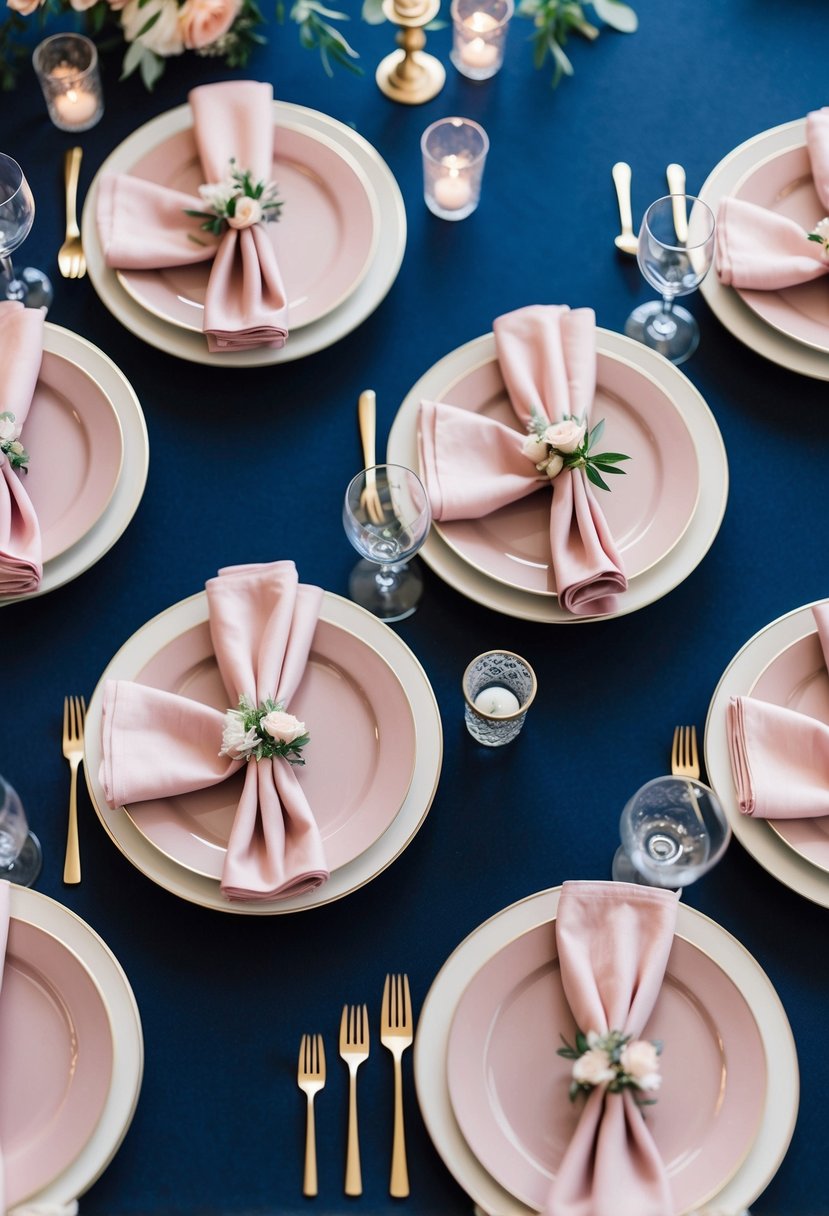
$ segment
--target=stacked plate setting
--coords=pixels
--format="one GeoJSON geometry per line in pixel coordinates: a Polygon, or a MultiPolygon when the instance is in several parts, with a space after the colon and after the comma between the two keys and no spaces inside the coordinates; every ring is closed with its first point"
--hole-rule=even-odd
{"type": "Polygon", "coordinates": [[[129,330],[148,343],[185,360],[225,367],[262,366],[297,359],[330,346],[362,323],[381,302],[396,278],[406,245],[406,220],[402,197],[392,173],[374,148],[354,130],[323,114],[291,103],[274,102],[274,178],[284,205],[279,222],[265,226],[276,247],[289,304],[290,339],[282,349],[263,348],[217,355],[209,353],[200,325],[210,265],[154,271],[118,272],[106,266],[95,220],[99,180],[104,173],[128,173],[192,194],[202,182],[189,105],[179,106],[137,129],[105,159],[90,187],[83,213],[82,232],[90,278],[103,303],[129,330]]]}

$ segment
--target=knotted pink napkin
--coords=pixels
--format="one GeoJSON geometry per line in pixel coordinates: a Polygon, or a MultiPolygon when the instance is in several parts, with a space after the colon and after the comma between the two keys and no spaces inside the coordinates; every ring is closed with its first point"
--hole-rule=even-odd
{"type": "MultiPolygon", "coordinates": [[[[829,816],[829,726],[802,713],[749,697],[731,698],[727,711],[727,733],[732,771],[741,812],[756,818],[789,819],[829,816]]],[[[814,606],[813,612],[825,661],[829,667],[829,603],[814,606]]]]}
{"type": "MultiPolygon", "coordinates": [[[[201,230],[199,219],[186,215],[187,210],[206,211],[204,200],[126,174],[103,176],[99,187],[97,209],[98,229],[107,265],[124,270],[158,269],[213,260],[205,298],[203,329],[211,352],[218,353],[264,346],[280,348],[287,339],[287,300],[273,244],[262,222],[243,229],[227,228],[219,239],[201,230]]],[[[187,96],[193,113],[194,133],[206,185],[227,179],[231,158],[240,172],[250,171],[254,182],[271,180],[273,161],[272,85],[250,81],[230,81],[197,87],[187,96]]]]}
{"type": "MultiPolygon", "coordinates": [[[[26,472],[12,468],[9,458],[0,453],[0,596],[13,596],[33,593],[38,589],[42,575],[41,535],[36,513],[25,487],[26,472]]],[[[0,307],[0,412],[14,413],[14,428],[22,428],[30,408],[41,365],[45,314],[41,309],[28,309],[18,302],[1,302],[0,307]]],[[[21,438],[25,448],[25,434],[21,438]]]]}
{"type": "MultiPolygon", "coordinates": [[[[586,1035],[592,1030],[602,1035],[614,1029],[639,1039],[658,998],[674,936],[678,897],[677,893],[630,884],[606,882],[565,882],[556,915],[556,940],[564,992],[579,1030],[586,1035]]],[[[629,1089],[611,1094],[598,1085],[587,1097],[572,1140],[564,1153],[545,1208],[546,1216],[671,1216],[675,1209],[664,1166],[647,1125],[629,1089]]]]}
{"type": "MultiPolygon", "coordinates": [[[[220,888],[229,899],[252,900],[287,898],[316,888],[329,877],[320,834],[294,765],[280,757],[244,761],[220,755],[225,713],[182,696],[127,681],[107,681],[103,697],[101,781],[110,807],[168,797],[214,786],[246,765],[243,789],[229,839],[220,888]]],[[[206,584],[210,630],[215,656],[228,696],[228,709],[235,709],[243,695],[255,706],[270,698],[285,705],[287,712],[306,666],[322,602],[321,588],[300,584],[293,562],[224,568],[206,584]]],[[[309,763],[326,763],[322,756],[307,759],[309,763]]],[[[313,723],[308,723],[311,741],[313,749],[313,723]]]]}
{"type": "Polygon", "coordinates": [[[558,597],[564,608],[575,614],[601,614],[615,610],[615,594],[624,591],[628,584],[607,522],[583,469],[563,470],[552,483],[521,450],[533,413],[556,422],[566,415],[587,418],[595,396],[596,378],[595,313],[589,308],[572,310],[566,306],[529,306],[498,318],[493,326],[500,369],[515,413],[525,430],[514,429],[494,420],[448,404],[422,401],[420,412],[420,463],[436,520],[477,519],[551,484],[553,488],[550,522],[551,557],[558,597]]]}
{"type": "MultiPolygon", "coordinates": [[[[740,288],[760,290],[777,290],[813,280],[829,272],[829,261],[820,244],[809,240],[802,226],[790,218],[744,200],[726,197],[719,205],[717,220],[717,270],[721,283],[740,288]]],[[[807,145],[814,183],[825,216],[829,214],[829,107],[808,114],[806,126],[807,145]]],[[[815,214],[814,225],[824,217],[815,214]]]]}

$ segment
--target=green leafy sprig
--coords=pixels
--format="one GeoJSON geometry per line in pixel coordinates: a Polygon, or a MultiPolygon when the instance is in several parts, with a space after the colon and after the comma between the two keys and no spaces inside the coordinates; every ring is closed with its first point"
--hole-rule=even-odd
{"type": "MultiPolygon", "coordinates": [[[[549,55],[555,67],[551,87],[556,88],[563,76],[574,76],[574,68],[564,48],[570,35],[574,32],[592,41],[599,36],[601,29],[588,20],[585,14],[585,4],[578,0],[520,0],[516,13],[533,21],[536,30],[532,36],[535,66],[540,70],[549,55]]],[[[589,4],[598,20],[620,32],[633,33],[639,27],[635,11],[620,0],[589,0],[589,4]]]]}
{"type": "MultiPolygon", "coordinates": [[[[601,419],[591,430],[585,430],[585,436],[581,444],[572,452],[568,453],[547,444],[550,454],[556,453],[562,457],[564,469],[574,469],[583,468],[588,479],[599,488],[610,492],[610,487],[604,480],[602,474],[611,475],[624,475],[627,471],[618,467],[620,463],[629,460],[630,456],[622,453],[612,452],[595,453],[593,449],[604,431],[605,420],[601,419]]],[[[531,429],[543,442],[545,433],[550,424],[549,420],[533,412],[531,429]]],[[[564,415],[564,420],[572,420],[580,424],[584,422],[585,418],[572,415],[564,415]]]]}
{"type": "MultiPolygon", "coordinates": [[[[333,76],[333,64],[338,64],[359,75],[363,75],[363,69],[354,61],[359,59],[359,54],[350,44],[340,30],[333,25],[331,21],[346,21],[350,19],[348,14],[328,8],[317,0],[296,0],[290,11],[290,19],[298,25],[300,45],[305,49],[318,50],[324,71],[329,77],[333,76]]],[[[284,9],[280,1],[276,10],[281,21],[284,9]]]]}
{"type": "MultiPolygon", "coordinates": [[[[0,451],[9,461],[12,468],[28,473],[29,454],[17,437],[0,440],[0,451]]],[[[10,411],[1,411],[0,420],[15,421],[15,414],[10,411]]]]}
{"type": "Polygon", "coordinates": [[[290,742],[273,738],[262,726],[263,719],[272,712],[285,712],[284,703],[267,698],[257,707],[244,695],[239,698],[237,710],[227,710],[226,719],[231,719],[234,742],[228,745],[228,730],[226,725],[221,754],[238,754],[241,758],[260,760],[267,758],[282,757],[292,765],[305,766],[305,761],[302,757],[302,749],[310,742],[310,734],[306,732],[290,742]],[[240,734],[244,736],[243,743],[236,740],[240,734]]]}
{"type": "MultiPolygon", "coordinates": [[[[576,1061],[591,1050],[597,1049],[607,1053],[609,1066],[615,1072],[613,1079],[603,1083],[607,1093],[619,1093],[626,1089],[631,1089],[638,1106],[654,1105],[656,1100],[643,1097],[637,1078],[626,1072],[621,1059],[623,1050],[633,1037],[614,1030],[603,1036],[592,1034],[589,1038],[578,1030],[575,1036],[575,1045],[571,1045],[563,1035],[559,1036],[564,1046],[557,1050],[558,1055],[569,1060],[576,1061]]],[[[570,1101],[575,1101],[579,1095],[590,1093],[595,1086],[573,1079],[568,1090],[570,1101]]],[[[652,1045],[658,1057],[662,1053],[663,1045],[659,1040],[652,1040],[652,1045]]]]}

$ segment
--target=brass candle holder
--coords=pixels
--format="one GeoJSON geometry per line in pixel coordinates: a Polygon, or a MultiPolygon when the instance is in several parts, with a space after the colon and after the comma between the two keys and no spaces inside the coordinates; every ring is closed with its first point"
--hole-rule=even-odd
{"type": "Polygon", "coordinates": [[[423,27],[435,18],[440,8],[440,0],[383,0],[383,13],[389,21],[401,27],[395,38],[400,49],[385,57],[376,70],[376,81],[381,91],[394,101],[411,105],[425,103],[437,95],[445,84],[445,69],[438,59],[423,51],[426,39],[423,27]]]}

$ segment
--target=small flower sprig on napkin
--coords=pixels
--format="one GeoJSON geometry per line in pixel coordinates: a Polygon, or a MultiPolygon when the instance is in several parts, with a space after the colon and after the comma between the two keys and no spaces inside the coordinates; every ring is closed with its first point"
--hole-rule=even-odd
{"type": "Polygon", "coordinates": [[[584,468],[586,475],[591,482],[600,488],[610,491],[601,473],[620,475],[627,471],[616,466],[621,462],[630,459],[628,455],[612,452],[594,453],[593,448],[603,432],[605,424],[603,418],[588,432],[585,419],[566,414],[561,422],[551,423],[545,418],[533,412],[528,435],[523,444],[522,453],[535,463],[538,471],[543,472],[552,480],[564,469],[584,468]]]}
{"type": "Polygon", "coordinates": [[[221,747],[219,755],[227,755],[235,759],[254,760],[277,757],[283,758],[293,765],[304,766],[305,762],[300,753],[311,739],[304,722],[299,721],[295,716],[286,712],[284,704],[267,697],[259,706],[255,706],[244,695],[239,698],[238,709],[230,709],[226,712],[221,747]]]}
{"type": "Polygon", "coordinates": [[[635,1040],[615,1029],[603,1035],[591,1030],[585,1035],[577,1031],[574,1047],[561,1035],[564,1046],[558,1049],[557,1054],[574,1061],[569,1096],[573,1102],[580,1093],[589,1093],[595,1086],[601,1086],[611,1093],[619,1093],[626,1089],[635,1090],[634,1097],[638,1105],[653,1105],[655,1100],[641,1097],[642,1092],[654,1092],[660,1087],[659,1058],[663,1046],[659,1041],[635,1040]]]}
{"type": "Polygon", "coordinates": [[[829,217],[826,217],[817,223],[813,232],[807,234],[807,239],[822,244],[824,256],[829,255],[829,217]]]}
{"type": "Polygon", "coordinates": [[[22,469],[23,473],[28,473],[29,454],[19,440],[20,430],[15,421],[15,413],[3,410],[0,414],[0,453],[7,457],[13,469],[22,469]]]}
{"type": "MultiPolygon", "coordinates": [[[[230,159],[228,177],[221,182],[205,184],[199,187],[199,195],[210,209],[205,211],[185,209],[185,214],[205,221],[200,225],[201,229],[219,237],[227,226],[236,229],[243,229],[260,222],[279,221],[283,203],[278,197],[278,187],[275,182],[261,181],[255,183],[249,170],[242,171],[237,168],[235,159],[230,159]]],[[[202,243],[196,237],[190,236],[197,243],[202,243]]]]}

